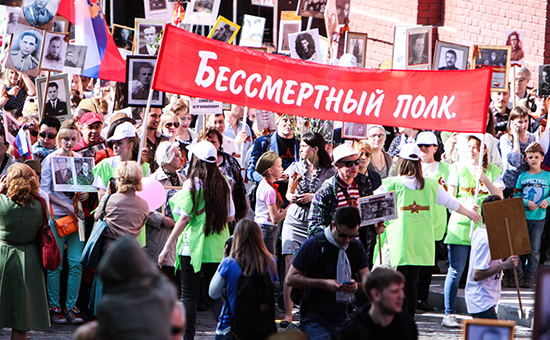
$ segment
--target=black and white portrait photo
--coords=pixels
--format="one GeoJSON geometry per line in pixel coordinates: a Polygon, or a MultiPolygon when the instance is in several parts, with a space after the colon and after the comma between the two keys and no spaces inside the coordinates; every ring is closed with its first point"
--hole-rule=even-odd
{"type": "Polygon", "coordinates": [[[76,172],[77,180],[77,185],[92,185],[94,177],[92,171],[94,164],[94,158],[74,158],[76,172]]]}
{"type": "Polygon", "coordinates": [[[17,23],[21,12],[21,8],[15,7],[10,7],[9,10],[7,17],[6,30],[6,35],[10,35],[14,33],[16,28],[17,23]]]}
{"type": "MultiPolygon", "coordinates": [[[[127,100],[129,106],[145,106],[147,102],[148,97],[151,86],[156,59],[155,57],[137,56],[128,56],[127,61],[127,78],[126,82],[128,87],[127,100]]],[[[163,105],[163,93],[155,90],[153,92],[151,105],[157,107],[163,105]]]]}
{"type": "Polygon", "coordinates": [[[476,53],[473,62],[472,68],[492,68],[491,91],[497,91],[507,92],[509,87],[508,82],[510,66],[510,53],[511,47],[509,46],[498,47],[492,46],[478,46],[478,53],[476,53]]]}
{"type": "Polygon", "coordinates": [[[161,33],[163,29],[163,25],[157,24],[139,23],[137,26],[139,35],[138,36],[138,53],[133,54],[154,56],[158,53],[158,47],[160,47],[160,39],[158,42],[157,39],[161,33]]]}
{"type": "Polygon", "coordinates": [[[301,21],[297,20],[281,20],[280,23],[279,33],[278,46],[278,53],[287,54],[291,52],[289,41],[289,35],[299,32],[301,28],[301,21]]]}
{"type": "Polygon", "coordinates": [[[54,170],[54,180],[55,178],[54,184],[58,185],[73,184],[74,182],[73,175],[75,171],[74,168],[73,157],[52,157],[52,167],[54,170]]]}
{"type": "Polygon", "coordinates": [[[324,13],[326,9],[327,0],[301,0],[299,4],[298,15],[302,16],[318,18],[323,19],[324,17],[324,13]]]}
{"type": "Polygon", "coordinates": [[[357,67],[365,67],[366,51],[367,38],[367,34],[361,33],[356,33],[348,32],[347,34],[346,53],[351,53],[356,57],[357,63],[357,67]]]}
{"type": "Polygon", "coordinates": [[[428,34],[424,33],[420,33],[418,34],[411,34],[409,37],[409,52],[408,65],[428,64],[428,34]]]}
{"type": "Polygon", "coordinates": [[[220,0],[192,0],[187,3],[185,18],[184,17],[183,23],[191,24],[208,25],[214,25],[218,17],[218,13],[220,5],[220,0]]]}
{"type": "MultiPolygon", "coordinates": [[[[115,44],[117,48],[129,51],[132,51],[133,47],[134,35],[134,29],[128,27],[117,25],[113,25],[112,33],[115,44]]],[[[155,32],[156,34],[156,29],[155,32]]]]}
{"type": "MultiPolygon", "coordinates": [[[[30,28],[25,29],[26,26],[19,24],[16,28],[16,32],[14,35],[9,54],[11,63],[15,70],[27,73],[34,71],[38,75],[38,68],[40,60],[42,47],[42,31],[30,28]]],[[[7,67],[10,68],[9,62],[7,67]]]]}
{"type": "Polygon", "coordinates": [[[266,19],[262,17],[259,17],[245,14],[244,16],[242,30],[239,45],[249,47],[262,47],[263,38],[266,19]]]}
{"type": "Polygon", "coordinates": [[[468,59],[469,53],[469,47],[465,46],[448,43],[438,41],[436,42],[434,63],[433,70],[465,70],[467,66],[468,59]]]}
{"type": "Polygon", "coordinates": [[[342,132],[343,130],[342,136],[343,138],[354,139],[366,139],[368,136],[368,124],[353,123],[349,122],[344,122],[343,125],[342,132]]]}
{"type": "Polygon", "coordinates": [[[42,54],[42,58],[40,68],[46,70],[57,72],[63,72],[67,50],[68,44],[64,39],[64,35],[50,32],[46,32],[44,42],[44,49],[42,54]]]}
{"type": "Polygon", "coordinates": [[[208,37],[212,39],[228,43],[232,43],[233,39],[234,39],[240,27],[227,19],[221,16],[217,20],[213,28],[208,37]]]}
{"type": "Polygon", "coordinates": [[[463,324],[465,329],[464,332],[464,340],[510,340],[514,339],[514,331],[515,321],[507,320],[499,320],[491,319],[476,318],[464,320],[463,324]]]}
{"type": "Polygon", "coordinates": [[[322,62],[322,58],[320,48],[318,29],[312,29],[314,30],[305,31],[292,34],[289,35],[289,43],[291,50],[291,57],[301,59],[307,61],[312,61],[320,63],[322,62]]]}
{"type": "Polygon", "coordinates": [[[62,20],[58,20],[56,19],[53,26],[52,31],[55,32],[59,33],[63,33],[67,32],[68,28],[68,21],[62,20]]]}
{"type": "Polygon", "coordinates": [[[541,96],[550,96],[550,65],[539,65],[539,82],[538,95],[541,96]]]}
{"type": "Polygon", "coordinates": [[[381,222],[392,220],[397,218],[396,200],[395,191],[364,197],[358,199],[358,205],[360,210],[361,222],[361,226],[369,225],[381,222]]]}
{"type": "Polygon", "coordinates": [[[164,10],[168,7],[167,6],[166,0],[148,0],[149,4],[148,3],[149,11],[164,10]]]}
{"type": "Polygon", "coordinates": [[[351,0],[336,0],[336,4],[338,19],[338,25],[343,25],[345,24],[345,20],[349,17],[350,8],[350,4],[351,0]]]}
{"type": "Polygon", "coordinates": [[[512,64],[521,64],[524,62],[525,54],[523,49],[524,41],[525,31],[521,30],[516,30],[512,31],[505,31],[505,36],[506,46],[510,46],[511,48],[510,56],[510,60],[512,64]]]}
{"type": "Polygon", "coordinates": [[[44,29],[49,30],[53,27],[53,22],[58,9],[59,4],[60,0],[23,0],[22,13],[24,14],[19,18],[19,22],[25,24],[36,27],[44,29]]]}
{"type": "Polygon", "coordinates": [[[65,56],[64,68],[64,72],[67,72],[75,74],[80,74],[84,66],[86,58],[87,46],[81,45],[77,45],[69,44],[65,56]]]}
{"type": "Polygon", "coordinates": [[[70,88],[68,79],[68,75],[66,73],[62,74],[56,75],[51,75],[48,84],[46,84],[46,77],[43,76],[36,79],[37,91],[37,97],[42,99],[38,101],[39,112],[42,112],[42,108],[44,95],[46,95],[45,110],[45,114],[54,116],[62,121],[71,116],[70,99],[70,88]]]}

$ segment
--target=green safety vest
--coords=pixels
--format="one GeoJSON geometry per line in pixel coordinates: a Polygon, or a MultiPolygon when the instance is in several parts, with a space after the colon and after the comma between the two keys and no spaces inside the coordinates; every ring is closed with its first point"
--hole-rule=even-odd
{"type": "MultiPolygon", "coordinates": [[[[444,241],[445,244],[464,245],[471,245],[470,230],[471,220],[467,217],[456,212],[451,212],[451,216],[448,225],[447,235],[444,241]]],[[[458,177],[457,198],[461,204],[471,204],[474,198],[476,182],[475,178],[468,168],[465,162],[451,164],[450,173],[456,173],[458,177]]],[[[485,174],[491,182],[497,179],[502,171],[495,165],[490,162],[488,168],[485,174]]],[[[478,195],[479,214],[481,211],[481,205],[483,201],[489,194],[488,190],[484,185],[480,186],[480,191],[478,195]]],[[[481,222],[474,226],[475,229],[482,224],[481,222]]]]}
{"type": "Polygon", "coordinates": [[[438,191],[438,184],[436,180],[425,177],[425,185],[423,190],[412,190],[406,187],[402,182],[400,177],[392,177],[383,179],[383,186],[387,192],[395,191],[397,200],[398,218],[387,223],[385,232],[389,248],[391,264],[393,267],[398,266],[410,265],[421,266],[433,266],[435,258],[435,247],[434,226],[433,222],[435,213],[434,209],[438,191]]]}
{"type": "MultiPolygon", "coordinates": [[[[441,241],[445,234],[447,227],[447,208],[437,204],[434,208],[434,213],[435,215],[433,220],[434,228],[434,236],[436,241],[441,241]]],[[[447,191],[447,181],[449,174],[449,164],[442,162],[438,162],[439,166],[438,171],[435,175],[429,176],[425,176],[425,178],[430,178],[434,179],[447,191]]]]}

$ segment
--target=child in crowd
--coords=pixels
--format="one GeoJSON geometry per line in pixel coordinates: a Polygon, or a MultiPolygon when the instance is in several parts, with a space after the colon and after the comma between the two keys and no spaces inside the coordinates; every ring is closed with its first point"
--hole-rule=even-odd
{"type": "Polygon", "coordinates": [[[275,151],[268,151],[259,158],[256,164],[256,171],[264,177],[260,182],[257,188],[256,197],[255,216],[254,221],[260,225],[264,242],[269,252],[275,257],[275,247],[277,234],[277,224],[285,218],[286,214],[286,209],[281,209],[283,202],[282,198],[276,189],[278,185],[274,184],[283,174],[282,160],[275,151]]]}
{"type": "Polygon", "coordinates": [[[521,287],[526,288],[532,288],[533,286],[535,272],[539,265],[541,240],[545,224],[546,210],[549,204],[548,199],[550,190],[549,186],[550,180],[550,173],[541,169],[541,164],[544,159],[544,152],[542,146],[538,143],[534,142],[529,144],[525,150],[525,158],[529,166],[529,170],[520,174],[516,184],[516,197],[522,196],[524,203],[531,246],[531,254],[521,256],[521,260],[517,267],[518,277],[521,287]],[[524,268],[521,262],[525,263],[524,268]]]}
{"type": "MultiPolygon", "coordinates": [[[[483,211],[482,207],[481,212],[484,223],[481,227],[476,228],[472,236],[469,269],[465,291],[465,296],[468,312],[475,318],[497,319],[495,307],[500,299],[501,289],[500,279],[502,270],[511,269],[513,266],[518,264],[518,256],[514,255],[508,257],[505,261],[499,260],[491,260],[491,255],[483,211]]],[[[487,203],[500,200],[502,199],[499,195],[491,195],[484,199],[483,203],[487,203]]]]}

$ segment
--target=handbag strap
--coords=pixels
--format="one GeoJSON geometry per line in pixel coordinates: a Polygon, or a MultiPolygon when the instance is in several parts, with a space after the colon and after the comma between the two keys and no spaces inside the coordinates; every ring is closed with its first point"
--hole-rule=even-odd
{"type": "MultiPolygon", "coordinates": [[[[42,197],[38,197],[39,201],[40,201],[43,208],[43,227],[48,228],[49,228],[48,217],[48,212],[45,201],[42,197]]],[[[51,208],[51,202],[50,204],[50,210],[51,208]]],[[[52,213],[53,215],[53,212],[52,213]]]]}
{"type": "Polygon", "coordinates": [[[99,218],[100,220],[104,220],[106,206],[108,201],[111,196],[111,194],[109,194],[106,199],[99,218]]]}

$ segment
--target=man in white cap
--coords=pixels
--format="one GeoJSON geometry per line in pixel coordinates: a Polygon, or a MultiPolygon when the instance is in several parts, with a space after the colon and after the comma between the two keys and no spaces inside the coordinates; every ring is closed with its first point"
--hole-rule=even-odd
{"type": "MultiPolygon", "coordinates": [[[[357,199],[361,197],[372,195],[374,191],[381,185],[381,177],[376,171],[368,170],[366,176],[358,172],[360,161],[358,152],[353,149],[349,144],[345,143],[333,149],[333,165],[337,167],[337,172],[334,177],[327,179],[316,193],[312,202],[308,218],[308,234],[313,235],[319,232],[322,232],[325,227],[330,226],[334,212],[339,208],[347,206],[357,206],[357,199]]],[[[363,228],[365,234],[361,239],[366,245],[367,255],[369,258],[369,267],[372,260],[372,249],[367,249],[373,247],[374,243],[371,242],[375,234],[374,228],[371,226],[363,228]]]]}

